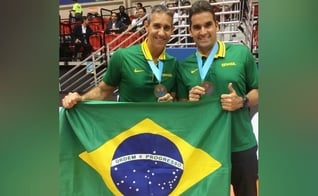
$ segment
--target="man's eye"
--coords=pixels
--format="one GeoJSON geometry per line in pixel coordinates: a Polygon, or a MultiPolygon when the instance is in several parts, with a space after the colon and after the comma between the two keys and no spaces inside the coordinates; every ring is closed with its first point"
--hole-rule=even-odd
{"type": "Polygon", "coordinates": [[[192,28],[195,30],[200,30],[202,28],[200,26],[196,25],[195,24],[192,28]]]}
{"type": "Polygon", "coordinates": [[[210,28],[213,24],[213,22],[209,22],[205,24],[205,28],[210,28]]]}
{"type": "Polygon", "coordinates": [[[159,29],[160,27],[160,25],[155,25],[153,26],[155,29],[159,29]]]}
{"type": "Polygon", "coordinates": [[[171,30],[171,26],[164,26],[164,31],[170,31],[171,30]]]}

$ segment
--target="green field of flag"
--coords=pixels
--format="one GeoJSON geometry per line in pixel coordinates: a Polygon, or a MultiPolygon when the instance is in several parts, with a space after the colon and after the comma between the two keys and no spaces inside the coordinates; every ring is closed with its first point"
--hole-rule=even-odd
{"type": "Polygon", "coordinates": [[[124,103],[100,101],[91,101],[81,102],[72,109],[60,111],[60,196],[91,196],[126,195],[131,196],[158,195],[162,196],[171,195],[207,195],[228,196],[230,185],[230,132],[231,118],[230,113],[222,110],[218,99],[212,99],[202,102],[140,103],[124,103]]]}

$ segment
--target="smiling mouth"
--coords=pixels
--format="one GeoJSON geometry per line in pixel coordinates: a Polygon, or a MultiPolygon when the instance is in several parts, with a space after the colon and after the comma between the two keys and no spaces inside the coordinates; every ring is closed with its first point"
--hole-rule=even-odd
{"type": "Polygon", "coordinates": [[[165,43],[167,41],[164,39],[156,39],[157,41],[161,43],[165,43]]]}
{"type": "Polygon", "coordinates": [[[204,39],[199,39],[199,41],[205,43],[209,41],[209,39],[207,38],[202,38],[204,39]]]}

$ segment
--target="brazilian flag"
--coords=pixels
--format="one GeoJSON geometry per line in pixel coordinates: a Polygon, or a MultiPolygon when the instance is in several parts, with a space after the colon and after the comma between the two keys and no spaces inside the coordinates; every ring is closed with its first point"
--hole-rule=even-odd
{"type": "Polygon", "coordinates": [[[228,196],[230,192],[230,134],[231,118],[230,113],[222,110],[219,99],[211,99],[206,101],[192,102],[147,103],[127,103],[100,101],[88,101],[79,103],[73,108],[68,110],[62,109],[60,113],[60,196],[108,196],[112,195],[141,196],[158,196],[199,195],[228,196]]]}

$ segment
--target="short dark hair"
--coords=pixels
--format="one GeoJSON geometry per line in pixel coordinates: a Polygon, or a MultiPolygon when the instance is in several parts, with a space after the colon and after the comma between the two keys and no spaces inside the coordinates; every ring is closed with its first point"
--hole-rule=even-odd
{"type": "Polygon", "coordinates": [[[118,9],[120,10],[123,9],[125,10],[125,7],[122,5],[120,5],[118,9]]]}
{"type": "Polygon", "coordinates": [[[118,13],[114,12],[116,11],[111,11],[111,17],[114,13],[116,16],[117,17],[118,17],[118,13]]]}
{"type": "Polygon", "coordinates": [[[191,17],[196,14],[204,12],[210,12],[212,14],[214,22],[216,22],[216,17],[214,12],[213,7],[208,1],[201,0],[197,0],[199,1],[194,2],[190,8],[189,11],[189,24],[191,27],[191,17]]]}
{"type": "Polygon", "coordinates": [[[138,9],[138,10],[141,9],[145,12],[143,13],[147,13],[147,12],[145,7],[141,7],[139,8],[138,9]]]}

